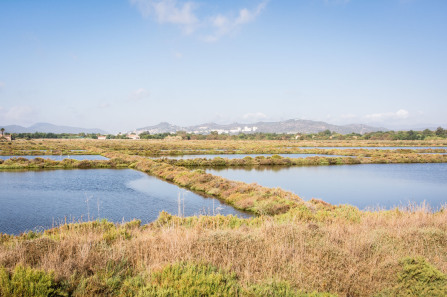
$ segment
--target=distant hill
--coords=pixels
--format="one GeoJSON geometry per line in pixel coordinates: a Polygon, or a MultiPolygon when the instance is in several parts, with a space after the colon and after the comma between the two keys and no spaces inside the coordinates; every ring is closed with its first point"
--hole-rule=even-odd
{"type": "Polygon", "coordinates": [[[6,133],[32,133],[37,132],[50,133],[54,133],[58,134],[63,133],[68,133],[72,134],[85,133],[87,134],[92,133],[108,134],[106,131],[99,129],[84,128],[65,126],[60,126],[47,123],[37,123],[29,127],[25,127],[17,125],[0,126],[4,128],[6,133]]]}
{"type": "Polygon", "coordinates": [[[174,133],[178,131],[185,131],[189,133],[202,134],[207,134],[213,131],[229,134],[248,133],[255,133],[259,132],[266,133],[287,133],[291,134],[302,133],[316,133],[327,130],[343,134],[356,133],[361,134],[378,131],[389,131],[386,128],[374,127],[361,124],[340,125],[335,125],[320,121],[292,119],[278,122],[259,122],[251,124],[246,124],[236,123],[224,125],[213,123],[207,123],[199,125],[183,127],[174,125],[164,122],[154,126],[149,126],[137,129],[136,133],[149,132],[150,134],[163,133],[174,133]]]}

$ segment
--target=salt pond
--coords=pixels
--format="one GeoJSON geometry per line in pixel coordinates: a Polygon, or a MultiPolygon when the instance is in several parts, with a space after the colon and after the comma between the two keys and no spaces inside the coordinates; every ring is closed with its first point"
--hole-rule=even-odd
{"type": "Polygon", "coordinates": [[[208,173],[221,176],[233,180],[243,181],[249,183],[255,182],[261,185],[269,187],[280,187],[286,190],[290,190],[306,200],[313,198],[318,198],[333,204],[350,204],[361,208],[374,207],[391,208],[395,206],[408,206],[410,202],[421,204],[424,200],[436,209],[447,203],[447,163],[431,163],[429,164],[378,164],[356,165],[320,166],[300,167],[273,167],[214,169],[206,169],[208,173]]]}
{"type": "Polygon", "coordinates": [[[104,218],[114,222],[128,221],[135,218],[147,223],[156,219],[160,212],[164,210],[172,214],[178,214],[179,210],[178,194],[181,194],[180,213],[186,216],[205,214],[235,214],[241,217],[250,217],[247,213],[240,212],[216,199],[204,197],[138,171],[127,169],[91,169],[87,170],[17,171],[0,171],[0,233],[18,234],[27,230],[42,230],[59,224],[67,219],[68,222],[91,219],[104,218]]]}
{"type": "Polygon", "coordinates": [[[85,160],[107,160],[109,159],[105,157],[100,155],[33,155],[19,156],[16,155],[12,156],[0,156],[0,159],[6,160],[12,158],[17,158],[21,157],[25,158],[30,159],[40,158],[53,160],[60,161],[64,159],[85,160]]]}
{"type": "MultiPolygon", "coordinates": [[[[185,155],[171,156],[167,156],[151,157],[156,158],[179,159],[192,159],[201,158],[212,159],[217,157],[231,159],[241,159],[247,157],[255,158],[261,156],[265,157],[269,157],[275,155],[275,154],[202,154],[200,155],[185,155]]],[[[340,157],[336,155],[314,154],[276,154],[280,156],[286,158],[302,158],[318,156],[329,157],[340,157]]]]}

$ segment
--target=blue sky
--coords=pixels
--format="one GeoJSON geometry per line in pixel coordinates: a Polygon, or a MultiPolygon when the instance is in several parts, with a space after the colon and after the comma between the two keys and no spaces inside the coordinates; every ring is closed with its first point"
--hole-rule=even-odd
{"type": "Polygon", "coordinates": [[[0,0],[0,125],[30,125],[37,122],[48,122],[61,125],[101,128],[111,132],[126,131],[164,121],[180,125],[189,125],[210,122],[226,123],[233,122],[277,121],[295,118],[327,121],[336,124],[361,123],[397,128],[446,125],[447,95],[447,0],[269,0],[184,1],[180,0],[110,0],[106,1],[68,0],[64,1],[48,0],[0,0]]]}

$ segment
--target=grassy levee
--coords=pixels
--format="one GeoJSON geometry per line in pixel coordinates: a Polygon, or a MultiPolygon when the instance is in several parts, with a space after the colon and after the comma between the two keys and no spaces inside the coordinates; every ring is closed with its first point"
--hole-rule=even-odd
{"type": "Polygon", "coordinates": [[[130,163],[126,162],[122,159],[116,158],[112,160],[83,160],[65,159],[60,161],[41,158],[28,159],[21,157],[14,157],[14,158],[3,160],[0,159],[0,170],[29,170],[52,169],[77,169],[110,168],[127,168],[130,163]]]}
{"type": "Polygon", "coordinates": [[[272,215],[286,213],[292,208],[304,205],[305,203],[301,198],[291,192],[285,191],[279,188],[274,189],[263,187],[257,184],[248,184],[241,182],[233,181],[220,177],[208,174],[201,170],[190,170],[186,168],[172,165],[161,162],[157,162],[143,157],[126,155],[117,153],[104,153],[104,156],[109,157],[112,161],[116,158],[132,164],[129,167],[145,172],[176,184],[185,188],[204,193],[222,200],[238,209],[252,212],[261,215],[272,215]]]}
{"type": "MultiPolygon", "coordinates": [[[[279,166],[311,166],[373,164],[419,163],[447,163],[447,155],[433,154],[403,153],[377,153],[367,156],[361,155],[357,157],[331,157],[319,156],[303,158],[292,158],[276,155],[264,157],[260,156],[253,158],[248,156],[244,158],[236,159],[232,159],[217,157],[210,159],[205,158],[185,159],[170,159],[166,158],[154,159],[157,163],[163,162],[171,165],[188,167],[195,166],[266,166],[274,165],[279,166]]],[[[0,160],[0,169],[61,169],[84,168],[120,168],[128,166],[130,161],[125,161],[119,157],[114,158],[110,160],[75,160],[67,158],[61,161],[52,160],[41,158],[28,159],[20,156],[16,156],[12,158],[4,160],[0,160]]],[[[126,154],[122,154],[118,156],[129,156],[126,154]]],[[[117,155],[112,153],[112,156],[117,155]]]]}
{"type": "Polygon", "coordinates": [[[19,156],[28,155],[84,155],[99,154],[95,150],[94,141],[90,140],[76,139],[37,139],[33,140],[15,140],[11,142],[0,142],[0,155],[15,155],[19,156]],[[89,150],[93,148],[93,151],[89,150]]]}
{"type": "Polygon", "coordinates": [[[370,157],[333,157],[317,156],[302,158],[292,158],[275,155],[266,157],[262,156],[252,157],[248,156],[240,159],[233,159],[218,157],[212,158],[176,159],[170,159],[166,158],[156,159],[157,161],[177,166],[185,166],[189,167],[198,166],[269,166],[316,166],[339,165],[374,164],[386,164],[409,163],[447,163],[447,155],[433,154],[419,154],[415,153],[409,154],[390,153],[386,154],[374,155],[370,157]]]}
{"type": "MultiPolygon", "coordinates": [[[[181,140],[106,140],[106,141],[86,139],[37,139],[33,140],[18,140],[11,142],[0,142],[0,155],[52,155],[97,154],[101,151],[113,151],[135,155],[152,156],[175,155],[202,154],[269,154],[292,153],[338,154],[347,155],[359,153],[368,154],[367,150],[350,149],[346,150],[319,149],[314,147],[350,147],[395,146],[412,147],[433,146],[434,148],[424,152],[446,152],[446,150],[439,147],[447,146],[447,140],[401,141],[363,140],[317,140],[313,141],[279,140],[272,141],[268,140],[191,140],[187,141],[181,140]]],[[[406,149],[402,153],[410,152],[412,150],[406,149]]]]}

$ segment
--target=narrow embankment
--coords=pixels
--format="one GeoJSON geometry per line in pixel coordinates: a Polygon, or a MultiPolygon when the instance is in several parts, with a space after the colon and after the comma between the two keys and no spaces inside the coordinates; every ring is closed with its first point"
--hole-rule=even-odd
{"type": "Polygon", "coordinates": [[[162,162],[157,162],[143,157],[126,155],[115,153],[104,153],[104,155],[112,160],[116,159],[123,160],[120,162],[131,163],[130,167],[142,171],[196,192],[202,192],[214,197],[218,198],[240,210],[249,211],[261,215],[269,215],[284,214],[293,208],[307,204],[297,195],[287,191],[277,188],[271,188],[263,187],[257,184],[247,184],[243,182],[233,181],[206,173],[202,170],[189,170],[183,167],[175,166],[162,162]]]}

